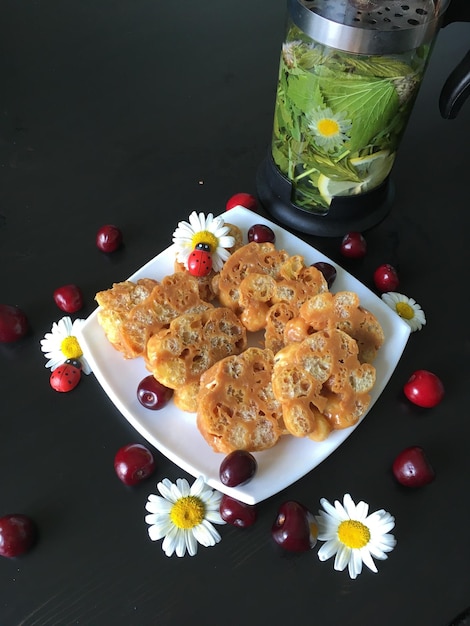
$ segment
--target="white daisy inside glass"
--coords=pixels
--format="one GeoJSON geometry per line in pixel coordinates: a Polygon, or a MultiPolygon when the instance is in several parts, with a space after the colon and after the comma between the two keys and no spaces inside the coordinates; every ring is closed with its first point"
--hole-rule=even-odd
{"type": "Polygon", "coordinates": [[[176,247],[176,259],[188,268],[188,260],[190,255],[194,250],[198,244],[205,244],[209,246],[212,262],[212,266],[215,272],[221,271],[223,265],[230,255],[229,248],[233,247],[235,243],[234,236],[228,235],[230,228],[226,226],[224,220],[221,216],[214,218],[211,212],[206,217],[204,213],[198,213],[194,211],[189,217],[189,222],[183,221],[179,222],[173,234],[173,242],[176,247]]]}
{"type": "Polygon", "coordinates": [[[349,139],[347,132],[352,128],[352,121],[346,118],[346,112],[335,113],[329,108],[325,108],[317,111],[310,115],[308,122],[308,127],[312,132],[315,138],[317,145],[327,151],[333,151],[339,147],[349,139]]]}
{"type": "Polygon", "coordinates": [[[186,479],[177,479],[175,484],[166,478],[156,486],[161,495],[150,494],[145,508],[149,513],[144,519],[149,526],[148,531],[151,540],[155,541],[163,538],[162,548],[166,556],[172,556],[175,552],[178,557],[183,557],[187,552],[191,557],[197,554],[198,543],[206,547],[216,545],[222,538],[213,524],[226,524],[219,514],[219,508],[222,494],[206,485],[202,476],[199,476],[191,486],[186,479]]]}
{"type": "Polygon", "coordinates": [[[72,322],[71,318],[67,316],[52,324],[51,332],[46,333],[45,337],[40,341],[42,351],[48,360],[45,366],[53,371],[67,360],[72,359],[80,361],[83,374],[90,374],[92,370],[84,354],[77,338],[78,331],[86,320],[78,319],[72,322]]]}
{"type": "Polygon", "coordinates": [[[419,304],[414,299],[410,298],[403,294],[396,292],[387,292],[381,295],[382,300],[400,316],[410,327],[412,332],[417,330],[421,330],[422,326],[426,324],[426,320],[424,312],[419,304]]]}
{"type": "Polygon", "coordinates": [[[372,572],[377,573],[377,568],[372,558],[383,560],[387,558],[387,554],[396,546],[396,540],[390,532],[395,526],[394,517],[383,509],[374,512],[369,515],[369,505],[362,501],[356,505],[349,494],[344,494],[343,503],[335,501],[334,505],[324,498],[320,501],[323,509],[316,518],[319,530],[318,539],[325,542],[321,547],[318,553],[319,560],[324,561],[335,555],[334,569],[341,572],[347,567],[351,579],[355,579],[362,571],[363,562],[372,572]]]}

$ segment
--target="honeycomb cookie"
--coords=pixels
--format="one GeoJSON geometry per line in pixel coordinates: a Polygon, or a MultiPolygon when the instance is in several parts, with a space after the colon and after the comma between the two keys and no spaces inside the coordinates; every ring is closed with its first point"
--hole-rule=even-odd
{"type": "Polygon", "coordinates": [[[114,347],[118,351],[125,352],[125,348],[120,334],[120,330],[131,310],[136,306],[144,301],[151,293],[154,287],[158,285],[158,281],[148,278],[144,278],[134,282],[129,280],[118,283],[114,283],[111,289],[101,291],[96,294],[95,299],[100,307],[97,314],[97,318],[106,335],[108,340],[114,347]]]}
{"type": "Polygon", "coordinates": [[[313,333],[302,341],[288,344],[275,355],[272,382],[274,396],[281,403],[284,422],[287,430],[296,437],[308,437],[316,441],[321,441],[327,438],[331,431],[346,428],[356,424],[368,408],[370,401],[369,393],[375,382],[375,368],[370,364],[361,364],[358,359],[358,349],[356,341],[342,330],[330,329],[313,333]]]}
{"type": "Polygon", "coordinates": [[[292,305],[284,302],[280,302],[272,305],[266,315],[265,339],[265,347],[271,349],[275,354],[285,346],[284,334],[287,323],[298,315],[298,309],[292,305]]]}
{"type": "Polygon", "coordinates": [[[178,272],[167,276],[160,282],[156,283],[146,297],[126,310],[120,309],[122,283],[115,284],[108,294],[101,292],[95,297],[104,304],[106,308],[98,313],[98,321],[103,327],[107,336],[113,338],[113,345],[128,359],[144,356],[148,339],[163,328],[167,327],[173,319],[184,313],[197,313],[213,307],[213,305],[201,299],[197,280],[188,273],[178,272]]]}
{"type": "Polygon", "coordinates": [[[193,314],[184,314],[172,320],[168,328],[162,330],[150,337],[147,346],[145,359],[146,367],[160,383],[175,390],[174,399],[176,405],[183,410],[195,412],[199,380],[202,373],[222,358],[242,352],[247,346],[246,330],[237,317],[230,309],[220,307],[193,314]]]}
{"type": "MultiPolygon", "coordinates": [[[[216,295],[212,284],[214,277],[217,273],[213,269],[205,276],[200,276],[196,277],[199,289],[201,299],[208,302],[212,302],[216,297],[216,295]]],[[[234,245],[228,249],[231,254],[243,245],[243,232],[238,226],[231,224],[225,222],[225,226],[229,227],[229,232],[226,234],[233,237],[235,241],[234,245]]],[[[174,272],[183,272],[188,273],[188,271],[183,263],[175,259],[174,268],[174,272]]]]}
{"type": "Polygon", "coordinates": [[[305,266],[303,257],[296,255],[291,256],[284,250],[277,250],[272,243],[258,243],[252,242],[237,250],[225,264],[214,287],[221,303],[235,311],[249,331],[255,332],[266,328],[266,317],[271,307],[276,303],[285,302],[297,307],[309,296],[327,290],[327,283],[318,268],[305,266]]]}
{"type": "Polygon", "coordinates": [[[281,404],[274,398],[271,380],[273,364],[273,352],[266,349],[251,347],[239,355],[227,357],[216,363],[201,376],[200,387],[197,399],[197,426],[203,437],[214,451],[226,454],[234,450],[241,449],[249,451],[259,451],[273,447],[286,432],[282,418],[281,404]]]}
{"type": "Polygon", "coordinates": [[[355,292],[347,291],[342,291],[335,294],[328,292],[323,292],[309,298],[300,306],[298,317],[286,322],[284,337],[285,344],[294,341],[300,341],[315,331],[334,328],[342,330],[355,339],[358,345],[358,358],[361,363],[372,363],[384,341],[383,329],[375,316],[369,311],[360,306],[359,296],[355,292]]]}

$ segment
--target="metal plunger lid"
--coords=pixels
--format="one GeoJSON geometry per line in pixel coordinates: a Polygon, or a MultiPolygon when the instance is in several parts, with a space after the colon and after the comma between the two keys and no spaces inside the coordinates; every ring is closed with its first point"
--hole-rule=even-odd
{"type": "Polygon", "coordinates": [[[397,54],[414,49],[425,43],[431,43],[441,25],[441,19],[451,0],[292,0],[288,0],[289,11],[292,21],[313,40],[319,43],[348,52],[371,55],[397,54]]]}

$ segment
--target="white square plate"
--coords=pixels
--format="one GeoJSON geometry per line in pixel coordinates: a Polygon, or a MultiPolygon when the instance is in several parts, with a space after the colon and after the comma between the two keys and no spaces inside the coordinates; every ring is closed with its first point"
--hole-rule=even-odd
{"type": "MultiPolygon", "coordinates": [[[[227,488],[219,481],[219,467],[224,455],[213,452],[197,429],[195,414],[182,412],[171,401],[165,408],[155,411],[146,409],[139,403],[136,393],[138,384],[148,373],[142,359],[127,360],[111,346],[98,322],[96,309],[86,320],[80,333],[79,341],[99,383],[120,412],[145,439],[177,465],[195,477],[203,475],[207,483],[214,488],[248,504],[255,504],[277,493],[307,474],[340,446],[359,424],[344,430],[334,431],[323,443],[286,436],[272,449],[255,453],[259,468],[254,478],[246,484],[235,488],[227,488]]],[[[337,267],[337,276],[331,290],[335,292],[345,290],[355,291],[359,296],[361,304],[376,316],[383,328],[385,340],[374,363],[376,370],[376,383],[371,393],[370,411],[389,380],[405,348],[410,332],[409,326],[377,296],[351,275],[314,248],[282,228],[243,207],[237,207],[225,214],[225,220],[241,228],[245,236],[249,227],[256,223],[264,223],[272,228],[276,236],[276,247],[304,257],[307,265],[319,261],[325,261],[337,267]]],[[[171,245],[128,278],[132,281],[147,277],[159,280],[173,272],[175,249],[171,245]]]]}

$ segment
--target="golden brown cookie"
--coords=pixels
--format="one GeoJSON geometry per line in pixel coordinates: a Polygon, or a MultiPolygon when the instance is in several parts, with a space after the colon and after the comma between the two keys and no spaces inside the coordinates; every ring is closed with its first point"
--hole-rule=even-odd
{"type": "Polygon", "coordinates": [[[350,291],[342,291],[335,294],[328,292],[323,292],[308,298],[301,306],[299,311],[300,315],[286,323],[284,337],[285,344],[294,341],[300,341],[315,331],[334,328],[344,331],[356,340],[359,349],[358,356],[360,362],[371,363],[375,359],[377,352],[384,342],[384,335],[382,327],[375,316],[369,311],[360,306],[359,296],[355,293],[350,291]]]}
{"type": "Polygon", "coordinates": [[[271,243],[259,243],[251,242],[237,250],[227,261],[213,285],[221,303],[235,311],[249,331],[255,332],[264,329],[266,325],[266,317],[271,306],[282,301],[298,308],[307,297],[327,290],[327,283],[318,268],[305,266],[303,257],[296,255],[291,256],[284,250],[279,250],[271,243]]]}
{"type": "Polygon", "coordinates": [[[96,294],[95,298],[100,307],[97,314],[97,318],[111,344],[119,351],[125,352],[120,332],[121,328],[130,312],[133,308],[144,301],[151,293],[154,287],[158,285],[158,281],[148,278],[140,279],[136,282],[129,281],[125,281],[118,283],[114,283],[111,289],[101,291],[96,294]]]}
{"type": "Polygon", "coordinates": [[[375,368],[369,364],[361,364],[357,358],[358,350],[356,341],[344,332],[336,329],[315,332],[300,342],[288,344],[275,355],[272,382],[274,395],[281,404],[285,426],[290,433],[297,437],[308,437],[317,441],[324,440],[332,430],[341,429],[354,425],[365,412],[370,402],[370,392],[375,382],[375,368]]]}
{"type": "Polygon", "coordinates": [[[214,307],[200,298],[198,283],[189,273],[177,272],[164,278],[161,282],[157,282],[144,298],[138,299],[132,306],[132,298],[123,298],[123,291],[133,290],[128,281],[114,284],[112,289],[97,294],[96,299],[103,308],[98,311],[98,319],[112,345],[122,353],[125,358],[133,358],[144,355],[148,339],[154,334],[171,323],[173,319],[184,313],[199,312],[214,307]],[[127,307],[122,306],[123,301],[128,303],[127,307]]]}
{"type": "Polygon", "coordinates": [[[196,411],[196,398],[200,376],[210,367],[222,358],[242,352],[247,346],[246,330],[237,317],[230,309],[222,307],[207,310],[197,314],[183,314],[172,320],[168,328],[160,331],[148,339],[145,360],[147,368],[160,383],[177,391],[175,402],[180,409],[196,411]]]}
{"type": "Polygon", "coordinates": [[[216,452],[227,453],[237,449],[256,451],[267,449],[275,445],[285,430],[280,403],[274,398],[271,380],[273,364],[273,353],[269,350],[251,347],[239,355],[225,358],[215,364],[202,375],[200,388],[197,400],[197,425],[203,437],[216,452]]]}

